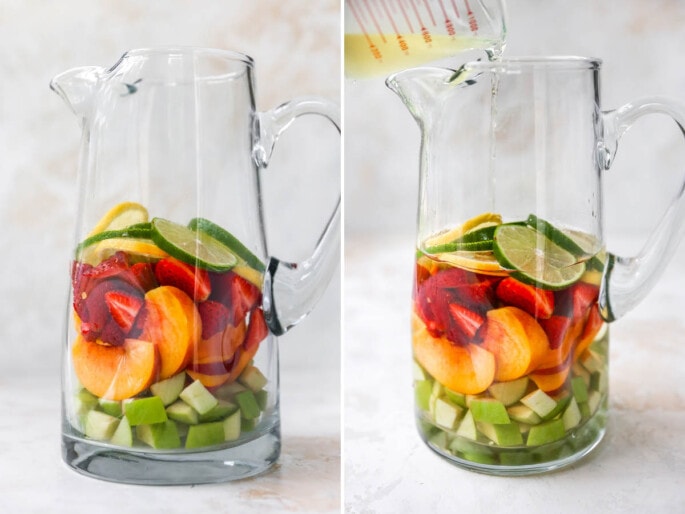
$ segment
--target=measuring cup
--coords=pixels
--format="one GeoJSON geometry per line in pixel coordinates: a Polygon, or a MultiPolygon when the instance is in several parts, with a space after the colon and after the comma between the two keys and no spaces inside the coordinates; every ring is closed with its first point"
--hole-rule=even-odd
{"type": "Polygon", "coordinates": [[[264,113],[255,110],[253,60],[246,55],[221,50],[180,47],[129,50],[112,68],[80,67],[55,76],[50,86],[63,98],[80,121],[83,135],[79,170],[78,205],[63,360],[62,453],[66,464],[83,474],[114,481],[147,484],[185,484],[226,481],[258,474],[273,465],[281,452],[277,337],[306,317],[324,291],[339,259],[339,200],[310,257],[301,263],[282,262],[267,251],[262,206],[261,180],[278,136],[301,114],[324,115],[338,131],[338,106],[323,99],[301,98],[264,113]]]}
{"type": "Polygon", "coordinates": [[[492,56],[500,55],[504,47],[506,34],[504,1],[499,0],[345,0],[345,75],[352,78],[361,78],[382,75],[428,62],[450,57],[466,50],[482,49],[492,56]]]}
{"type": "Polygon", "coordinates": [[[621,257],[605,250],[602,215],[602,177],[613,161],[620,137],[640,116],[663,112],[685,129],[685,105],[653,97],[626,104],[616,110],[602,111],[599,90],[601,61],[591,58],[507,58],[499,62],[470,62],[458,70],[431,68],[408,70],[388,78],[387,85],[401,97],[422,129],[418,225],[412,323],[417,425],[422,438],[431,449],[459,466],[485,473],[511,475],[537,473],[569,465],[593,450],[605,434],[608,400],[609,322],[621,317],[645,297],[672,254],[685,229],[685,202],[682,188],[676,192],[662,219],[637,257],[621,257]]]}

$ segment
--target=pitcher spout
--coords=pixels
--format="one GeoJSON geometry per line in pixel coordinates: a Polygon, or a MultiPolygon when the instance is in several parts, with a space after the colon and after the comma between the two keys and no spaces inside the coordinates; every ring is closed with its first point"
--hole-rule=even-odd
{"type": "Polygon", "coordinates": [[[89,106],[93,97],[94,89],[103,70],[103,68],[95,66],[87,66],[70,69],[56,76],[50,81],[50,88],[58,94],[67,104],[74,114],[82,118],[86,115],[89,106]]]}

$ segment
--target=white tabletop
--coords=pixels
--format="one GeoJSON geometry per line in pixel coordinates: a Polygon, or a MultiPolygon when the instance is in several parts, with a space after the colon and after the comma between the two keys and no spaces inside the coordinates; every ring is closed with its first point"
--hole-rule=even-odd
{"type": "Polygon", "coordinates": [[[681,249],[653,292],[639,307],[611,326],[610,373],[610,417],[604,442],[589,456],[569,468],[549,474],[518,478],[486,476],[457,468],[436,455],[421,442],[414,426],[409,319],[413,258],[412,238],[376,240],[347,239],[344,296],[345,421],[344,448],[345,506],[349,513],[407,513],[478,512],[536,513],[685,512],[685,319],[683,308],[685,301],[685,247],[681,249]]]}

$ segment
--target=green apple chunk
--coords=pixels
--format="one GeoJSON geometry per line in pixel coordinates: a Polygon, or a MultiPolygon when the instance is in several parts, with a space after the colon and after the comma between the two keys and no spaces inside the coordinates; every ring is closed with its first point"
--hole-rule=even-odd
{"type": "Polygon", "coordinates": [[[416,361],[413,361],[413,379],[416,381],[421,381],[429,379],[429,377],[427,373],[416,361]]]}
{"type": "Polygon", "coordinates": [[[195,409],[200,414],[205,414],[208,412],[218,404],[218,400],[209,392],[199,380],[195,380],[194,382],[183,389],[179,397],[195,409]]]}
{"type": "Polygon", "coordinates": [[[235,399],[239,406],[244,419],[251,420],[258,418],[261,412],[256,399],[252,391],[246,390],[235,395],[235,399]]]}
{"type": "Polygon", "coordinates": [[[503,403],[497,400],[491,399],[475,399],[471,401],[470,410],[472,413],[474,421],[496,424],[507,424],[511,422],[503,403]]]}
{"type": "Polygon", "coordinates": [[[452,391],[452,390],[446,388],[444,389],[445,397],[454,404],[465,408],[467,407],[466,398],[464,394],[452,391]]]}
{"type": "Polygon", "coordinates": [[[425,380],[421,381],[416,381],[414,385],[415,391],[415,398],[416,404],[418,408],[425,411],[429,411],[429,400],[431,395],[432,389],[432,382],[429,380],[425,380]]]}
{"type": "Polygon", "coordinates": [[[440,430],[431,436],[428,441],[430,444],[443,450],[447,449],[448,441],[446,432],[440,430]]]}
{"type": "Polygon", "coordinates": [[[171,405],[173,403],[178,399],[180,394],[184,387],[186,378],[185,372],[181,372],[159,382],[152,384],[150,387],[152,394],[159,397],[165,406],[171,405]]]}
{"type": "Polygon", "coordinates": [[[522,404],[518,404],[508,408],[508,413],[511,419],[520,423],[529,425],[533,425],[537,424],[541,422],[541,418],[533,410],[526,406],[522,404]]]}
{"type": "Polygon", "coordinates": [[[564,427],[564,423],[562,419],[557,419],[533,426],[532,426],[528,434],[527,442],[527,446],[536,446],[552,442],[563,438],[566,433],[564,427]]]}
{"type": "Polygon", "coordinates": [[[246,387],[237,381],[220,386],[215,392],[215,396],[218,398],[230,399],[236,394],[247,389],[246,387]]]}
{"type": "Polygon", "coordinates": [[[194,425],[199,423],[199,416],[196,410],[182,400],[179,400],[166,407],[166,411],[168,418],[189,425],[194,425]]]}
{"type": "Polygon", "coordinates": [[[131,426],[161,423],[168,419],[163,402],[159,397],[155,396],[136,399],[126,404],[125,411],[125,415],[131,426]]]}
{"type": "Polygon", "coordinates": [[[584,368],[591,373],[595,372],[600,371],[604,368],[604,362],[602,356],[592,350],[588,350],[580,357],[580,361],[584,368]]]}
{"type": "Polygon", "coordinates": [[[268,391],[264,389],[261,390],[255,393],[255,397],[261,411],[265,411],[267,407],[268,403],[268,391]]]}
{"type": "Polygon", "coordinates": [[[222,422],[209,422],[190,426],[186,438],[185,447],[189,449],[215,445],[225,442],[224,426],[222,422]]]}
{"type": "Polygon", "coordinates": [[[582,416],[575,397],[571,399],[569,404],[561,418],[563,422],[565,430],[568,431],[575,427],[581,422],[582,416]]]}
{"type": "Polygon", "coordinates": [[[119,401],[104,399],[98,399],[98,404],[101,410],[107,414],[118,418],[121,417],[123,412],[122,407],[122,403],[119,401]]]}
{"type": "Polygon", "coordinates": [[[199,421],[202,423],[220,421],[224,419],[231,414],[237,411],[239,408],[236,404],[223,400],[219,400],[216,406],[206,413],[199,416],[199,421]]]}
{"type": "Polygon", "coordinates": [[[602,397],[601,393],[597,391],[590,391],[588,398],[588,405],[590,414],[594,414],[598,407],[601,401],[602,397]]]}
{"type": "Polygon", "coordinates": [[[603,393],[608,390],[608,375],[606,371],[598,371],[591,374],[590,381],[590,389],[603,393]]]}
{"type": "Polygon", "coordinates": [[[515,446],[523,444],[523,439],[520,431],[517,425],[512,423],[508,424],[496,424],[477,422],[477,430],[499,446],[515,446]]]}
{"type": "Polygon", "coordinates": [[[257,421],[256,419],[246,419],[241,416],[241,432],[248,432],[252,430],[256,427],[257,421]]]}
{"type": "Polygon", "coordinates": [[[106,441],[110,439],[116,429],[119,422],[118,418],[96,410],[91,410],[86,414],[85,425],[85,435],[89,438],[101,441],[106,441]]]}
{"type": "Polygon", "coordinates": [[[265,387],[267,383],[267,379],[256,366],[247,366],[238,379],[239,382],[255,393],[265,387]]]}
{"type": "Polygon", "coordinates": [[[224,436],[225,441],[232,441],[236,440],[240,437],[241,429],[241,416],[240,411],[237,411],[227,417],[223,422],[224,436]]]}
{"type": "Polygon", "coordinates": [[[536,389],[536,390],[525,396],[521,400],[521,402],[532,410],[541,417],[544,417],[548,414],[553,411],[556,406],[556,401],[540,389],[536,389]]]}
{"type": "Polygon", "coordinates": [[[461,422],[457,431],[457,435],[464,438],[474,441],[477,439],[477,431],[473,416],[471,411],[469,409],[465,415],[461,422]]]}
{"type": "Polygon", "coordinates": [[[571,401],[572,397],[571,395],[566,395],[556,400],[556,406],[546,415],[542,419],[543,421],[547,421],[560,415],[571,401]]]}
{"type": "Polygon", "coordinates": [[[575,399],[578,403],[582,403],[587,402],[588,396],[588,391],[586,383],[583,377],[574,377],[571,381],[571,385],[573,393],[575,399]]]}
{"type": "Polygon", "coordinates": [[[91,410],[98,404],[98,398],[91,393],[85,389],[80,389],[74,397],[73,408],[75,415],[79,416],[87,414],[91,410]]]}
{"type": "Polygon", "coordinates": [[[120,446],[131,447],[133,444],[132,430],[130,425],[126,417],[122,417],[120,421],[110,440],[112,444],[120,446]]]}
{"type": "Polygon", "coordinates": [[[435,403],[434,415],[435,423],[438,425],[451,430],[454,429],[457,421],[461,416],[463,412],[462,408],[454,405],[442,398],[438,398],[435,403]]]}
{"type": "Polygon", "coordinates": [[[168,420],[162,423],[138,425],[136,428],[136,435],[139,440],[155,449],[173,449],[181,447],[181,442],[175,421],[168,420]]]}
{"type": "Polygon", "coordinates": [[[501,402],[506,406],[512,405],[519,401],[525,394],[528,386],[529,380],[527,376],[525,376],[515,380],[504,382],[496,382],[490,385],[488,390],[492,397],[501,402]]]}

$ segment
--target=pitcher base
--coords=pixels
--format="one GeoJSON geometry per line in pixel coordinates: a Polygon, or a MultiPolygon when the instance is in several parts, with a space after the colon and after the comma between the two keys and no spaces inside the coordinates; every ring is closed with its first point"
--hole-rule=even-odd
{"type": "Polygon", "coordinates": [[[62,438],[62,456],[67,465],[78,472],[87,476],[114,482],[145,485],[187,485],[224,482],[246,478],[265,472],[276,462],[280,454],[280,427],[277,425],[255,439],[237,446],[203,451],[183,451],[161,452],[143,451],[99,444],[80,438],[64,434],[62,438]]]}

